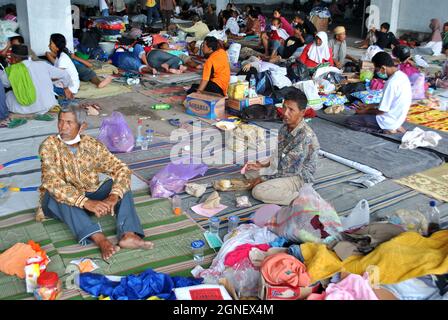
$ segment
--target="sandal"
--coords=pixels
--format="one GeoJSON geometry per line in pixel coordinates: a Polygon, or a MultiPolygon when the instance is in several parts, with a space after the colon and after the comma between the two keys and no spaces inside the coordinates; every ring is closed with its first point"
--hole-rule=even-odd
{"type": "Polygon", "coordinates": [[[5,119],[0,121],[0,128],[8,128],[8,124],[10,121],[10,119],[8,118],[5,119]]]}
{"type": "Polygon", "coordinates": [[[14,118],[16,119],[11,119],[11,120],[8,124],[8,128],[15,128],[23,125],[27,123],[28,121],[26,119],[14,118]]]}
{"type": "Polygon", "coordinates": [[[52,116],[48,114],[45,114],[41,115],[36,115],[34,118],[34,120],[41,121],[52,121],[54,120],[53,116],[52,116]]]}

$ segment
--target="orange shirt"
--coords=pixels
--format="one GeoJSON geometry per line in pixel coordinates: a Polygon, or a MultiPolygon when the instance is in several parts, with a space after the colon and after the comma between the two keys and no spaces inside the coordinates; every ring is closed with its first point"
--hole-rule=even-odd
{"type": "Polygon", "coordinates": [[[223,91],[226,96],[230,81],[230,67],[227,52],[223,49],[219,49],[212,53],[206,61],[204,65],[202,79],[206,81],[212,81],[218,85],[223,91]]]}

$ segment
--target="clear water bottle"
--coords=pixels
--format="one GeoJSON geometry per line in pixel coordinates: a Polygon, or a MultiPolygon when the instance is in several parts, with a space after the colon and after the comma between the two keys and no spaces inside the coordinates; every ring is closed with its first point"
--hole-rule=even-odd
{"type": "Polygon", "coordinates": [[[440,230],[440,212],[437,207],[436,205],[436,201],[432,200],[433,201],[430,201],[429,207],[427,211],[426,216],[428,220],[428,236],[430,236],[434,233],[440,230]]]}
{"type": "Polygon", "coordinates": [[[182,213],[181,199],[178,195],[174,195],[172,199],[172,204],[173,214],[177,215],[181,215],[182,213]]]}
{"type": "Polygon", "coordinates": [[[252,98],[257,97],[256,88],[256,79],[254,74],[252,74],[250,78],[249,85],[249,98],[252,98]]]}
{"type": "Polygon", "coordinates": [[[136,145],[137,147],[141,147],[143,139],[144,139],[142,131],[143,129],[143,121],[142,119],[138,119],[137,133],[136,140],[136,145]]]}
{"type": "Polygon", "coordinates": [[[209,219],[209,229],[210,233],[217,234],[219,234],[220,223],[220,219],[217,217],[213,217],[209,219]]]}
{"type": "Polygon", "coordinates": [[[147,141],[148,139],[148,144],[151,145],[153,141],[154,135],[154,130],[152,129],[147,129],[145,133],[146,137],[147,141]]]}
{"type": "Polygon", "coordinates": [[[240,220],[241,219],[237,216],[232,216],[229,218],[228,227],[228,233],[234,232],[232,231],[237,228],[239,224],[240,220]]]}
{"type": "Polygon", "coordinates": [[[205,242],[202,240],[196,240],[191,243],[191,248],[193,256],[193,260],[198,264],[201,264],[204,260],[204,254],[205,242]]]}
{"type": "Polygon", "coordinates": [[[365,81],[366,90],[370,90],[371,86],[371,80],[367,79],[365,81]]]}

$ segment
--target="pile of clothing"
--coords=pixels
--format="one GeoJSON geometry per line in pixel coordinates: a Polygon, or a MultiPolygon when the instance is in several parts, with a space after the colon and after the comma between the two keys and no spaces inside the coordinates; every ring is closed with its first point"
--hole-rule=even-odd
{"type": "Polygon", "coordinates": [[[125,30],[126,27],[122,17],[110,16],[108,17],[100,17],[93,20],[93,26],[100,30],[101,34],[104,36],[115,36],[120,35],[121,31],[125,30]]]}

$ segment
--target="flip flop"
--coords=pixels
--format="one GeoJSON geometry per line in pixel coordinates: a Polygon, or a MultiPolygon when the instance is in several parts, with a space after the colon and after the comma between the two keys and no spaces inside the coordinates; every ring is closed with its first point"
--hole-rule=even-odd
{"type": "Polygon", "coordinates": [[[59,105],[55,105],[49,112],[54,113],[59,113],[61,111],[61,107],[59,105]]]}
{"type": "Polygon", "coordinates": [[[11,120],[8,124],[8,128],[15,128],[25,124],[28,122],[26,119],[22,119],[16,118],[15,119],[11,119],[11,120]]]}
{"type": "Polygon", "coordinates": [[[53,116],[52,116],[48,114],[45,114],[41,115],[36,115],[34,118],[34,120],[41,121],[52,121],[54,120],[53,116]]]}

